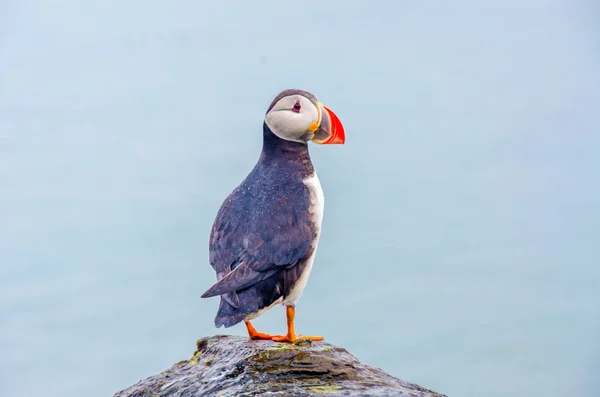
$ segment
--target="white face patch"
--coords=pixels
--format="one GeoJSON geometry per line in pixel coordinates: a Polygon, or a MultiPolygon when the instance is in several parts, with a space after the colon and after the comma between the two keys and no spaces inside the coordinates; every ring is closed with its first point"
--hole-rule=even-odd
{"type": "Polygon", "coordinates": [[[319,115],[317,107],[307,98],[297,94],[284,97],[278,101],[268,113],[265,118],[266,124],[274,134],[283,139],[291,141],[306,142],[306,137],[309,132],[308,130],[312,123],[318,122],[319,115]]]}

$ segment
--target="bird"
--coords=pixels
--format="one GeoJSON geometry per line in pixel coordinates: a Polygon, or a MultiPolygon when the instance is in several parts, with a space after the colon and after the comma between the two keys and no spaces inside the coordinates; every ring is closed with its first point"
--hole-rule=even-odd
{"type": "Polygon", "coordinates": [[[321,229],[324,205],[323,191],[309,154],[308,143],[327,144],[345,144],[344,127],[335,113],[324,105],[311,93],[297,89],[288,89],[279,93],[267,108],[263,124],[263,146],[258,162],[241,183],[227,196],[216,215],[209,239],[209,261],[217,276],[217,282],[203,294],[202,298],[220,296],[220,303],[214,322],[216,327],[230,327],[244,321],[250,339],[292,343],[300,339],[315,341],[323,340],[323,336],[304,336],[295,334],[295,307],[306,285],[313,266],[321,229]],[[273,335],[256,331],[251,322],[278,303],[286,308],[287,331],[285,335],[273,335]]]}

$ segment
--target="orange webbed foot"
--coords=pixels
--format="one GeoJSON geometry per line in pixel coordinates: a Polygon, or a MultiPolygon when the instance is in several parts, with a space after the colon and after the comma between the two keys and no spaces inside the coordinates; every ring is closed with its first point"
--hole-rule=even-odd
{"type": "Polygon", "coordinates": [[[297,335],[297,339],[315,341],[323,341],[324,339],[324,337],[320,336],[311,336],[301,335],[297,335]]]}
{"type": "Polygon", "coordinates": [[[249,321],[245,321],[250,339],[257,340],[270,340],[283,343],[294,343],[299,340],[321,341],[325,339],[321,336],[314,336],[296,335],[294,328],[295,308],[289,305],[286,309],[286,313],[288,330],[286,335],[273,335],[257,332],[249,321]]]}
{"type": "Polygon", "coordinates": [[[271,338],[272,341],[286,343],[292,343],[296,342],[296,338],[295,336],[285,335],[276,335],[271,338]]]}
{"type": "Polygon", "coordinates": [[[288,329],[287,334],[283,336],[279,335],[274,336],[270,339],[276,342],[289,343],[294,343],[299,340],[321,341],[325,339],[321,336],[314,336],[296,335],[294,327],[295,309],[293,306],[288,306],[286,309],[287,325],[288,329]]]}
{"type": "Polygon", "coordinates": [[[321,341],[325,339],[321,336],[315,336],[293,335],[286,335],[282,336],[278,335],[274,336],[270,339],[276,342],[289,343],[294,343],[299,340],[321,341]]]}
{"type": "Polygon", "coordinates": [[[256,333],[248,336],[252,340],[273,340],[271,339],[280,335],[272,335],[264,333],[258,332],[256,333]]]}
{"type": "Polygon", "coordinates": [[[250,340],[272,340],[272,338],[277,337],[281,337],[281,335],[272,335],[256,331],[256,330],[249,321],[245,322],[248,332],[250,340]]]}

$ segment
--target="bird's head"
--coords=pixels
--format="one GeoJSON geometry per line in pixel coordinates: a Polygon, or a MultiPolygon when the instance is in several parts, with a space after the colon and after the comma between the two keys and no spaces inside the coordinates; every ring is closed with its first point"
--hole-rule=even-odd
{"type": "Polygon", "coordinates": [[[343,144],[345,140],[344,129],[339,119],[331,110],[327,108],[313,95],[305,91],[294,89],[290,89],[282,92],[275,97],[268,109],[264,121],[274,135],[286,140],[304,143],[310,141],[320,144],[343,144]]]}

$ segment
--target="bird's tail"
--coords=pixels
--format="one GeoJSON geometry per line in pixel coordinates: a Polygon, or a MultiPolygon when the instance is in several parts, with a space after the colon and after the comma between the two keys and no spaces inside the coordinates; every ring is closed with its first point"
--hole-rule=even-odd
{"type": "Polygon", "coordinates": [[[227,300],[221,297],[219,308],[214,322],[217,328],[223,326],[227,328],[237,324],[245,318],[247,314],[243,312],[239,309],[230,304],[227,300]]]}

